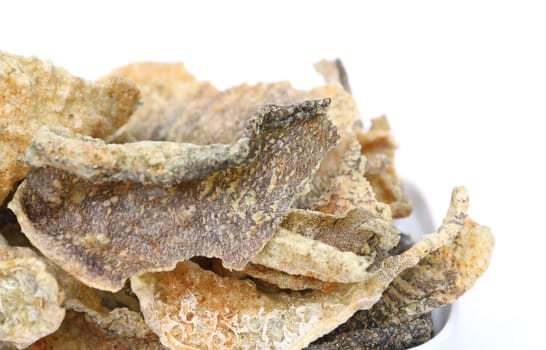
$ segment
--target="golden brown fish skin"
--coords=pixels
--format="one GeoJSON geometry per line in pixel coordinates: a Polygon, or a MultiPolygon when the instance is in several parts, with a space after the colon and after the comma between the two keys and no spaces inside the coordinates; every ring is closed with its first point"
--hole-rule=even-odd
{"type": "Polygon", "coordinates": [[[147,271],[170,270],[179,262],[195,256],[220,257],[227,268],[243,269],[250,259],[260,251],[274,233],[284,213],[290,208],[295,196],[304,191],[326,152],[334,146],[338,139],[335,127],[329,122],[325,110],[328,101],[320,100],[287,107],[265,107],[264,118],[272,128],[263,141],[264,148],[251,163],[217,172],[205,178],[187,181],[172,187],[152,186],[126,182],[112,182],[96,184],[52,168],[38,168],[29,173],[26,182],[21,186],[10,205],[30,241],[46,256],[85,283],[96,288],[111,291],[119,290],[130,276],[147,271]]]}
{"type": "MultiPolygon", "coordinates": [[[[371,120],[371,128],[367,131],[363,131],[361,121],[356,119],[352,126],[361,145],[362,154],[367,158],[365,169],[361,175],[365,175],[369,181],[378,200],[390,205],[392,217],[397,218],[405,217],[410,215],[412,208],[408,198],[404,192],[402,184],[396,173],[394,166],[394,152],[397,147],[396,142],[390,132],[390,127],[385,116],[371,120]]],[[[341,86],[346,92],[350,94],[351,90],[346,70],[340,58],[332,61],[328,60],[322,60],[314,64],[315,68],[324,78],[326,83],[341,86]]],[[[353,182],[358,179],[353,173],[353,182]]]]}
{"type": "Polygon", "coordinates": [[[0,161],[0,206],[16,182],[23,179],[29,168],[18,159],[27,147],[34,132],[42,125],[63,126],[76,132],[95,137],[106,137],[126,122],[138,103],[139,92],[133,84],[122,78],[110,78],[101,82],[93,82],[72,76],[65,70],[54,66],[49,62],[44,62],[34,57],[26,57],[13,55],[0,51],[0,147],[2,154],[0,161]]]}
{"type": "MultiPolygon", "coordinates": [[[[370,162],[365,157],[361,155],[361,147],[358,141],[355,139],[354,134],[347,134],[352,135],[352,139],[345,141],[345,148],[342,148],[342,142],[332,151],[338,151],[334,158],[337,158],[337,168],[322,176],[315,176],[313,189],[307,196],[306,200],[309,201],[306,204],[299,202],[303,207],[310,207],[313,211],[317,211],[338,216],[344,216],[348,212],[352,210],[362,210],[370,212],[377,218],[387,223],[392,223],[392,217],[390,207],[386,204],[378,200],[371,185],[365,176],[366,165],[370,162]]],[[[335,155],[331,151],[329,155],[335,155]]],[[[322,167],[326,164],[323,162],[322,167]]]]}

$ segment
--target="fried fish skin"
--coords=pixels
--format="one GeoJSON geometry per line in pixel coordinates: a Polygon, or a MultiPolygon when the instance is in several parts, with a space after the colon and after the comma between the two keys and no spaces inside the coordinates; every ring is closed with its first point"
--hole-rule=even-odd
{"type": "Polygon", "coordinates": [[[81,281],[96,288],[109,291],[119,290],[130,276],[148,271],[172,270],[178,262],[197,256],[220,257],[226,267],[241,270],[263,247],[274,233],[285,212],[290,209],[295,197],[306,189],[324,156],[338,141],[336,129],[327,117],[328,99],[310,101],[288,106],[267,106],[256,113],[266,122],[262,127],[263,147],[251,162],[215,172],[202,178],[194,179],[170,186],[150,185],[126,181],[96,183],[51,167],[38,168],[29,173],[10,204],[30,241],[45,255],[81,281]]]}

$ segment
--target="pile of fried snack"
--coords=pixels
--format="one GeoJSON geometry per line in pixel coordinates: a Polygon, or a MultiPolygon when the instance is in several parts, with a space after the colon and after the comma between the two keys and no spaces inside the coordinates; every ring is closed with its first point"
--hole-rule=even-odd
{"type": "Polygon", "coordinates": [[[468,195],[463,187],[454,188],[445,218],[436,232],[424,234],[418,242],[409,242],[393,224],[393,219],[408,216],[412,210],[392,163],[396,145],[384,116],[363,127],[341,63],[324,61],[317,65],[327,83],[308,91],[294,89],[288,82],[244,84],[219,92],[211,83],[196,80],[180,63],[136,63],[125,66],[94,82],[77,78],[47,62],[0,52],[0,349],[404,349],[427,341],[432,335],[431,309],[452,302],[470,288],[488,266],[493,246],[491,231],[468,217],[468,195]]]}

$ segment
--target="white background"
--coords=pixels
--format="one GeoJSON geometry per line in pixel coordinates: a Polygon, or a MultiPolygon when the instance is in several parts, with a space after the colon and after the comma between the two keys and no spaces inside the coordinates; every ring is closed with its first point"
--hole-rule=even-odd
{"type": "Polygon", "coordinates": [[[1,3],[0,8],[0,50],[47,59],[77,75],[91,79],[98,78],[118,66],[138,60],[181,61],[200,79],[211,80],[219,89],[245,82],[291,80],[296,87],[308,87],[322,83],[311,64],[322,58],[342,58],[350,75],[350,81],[365,124],[373,117],[387,114],[400,146],[396,162],[400,173],[418,185],[427,197],[437,223],[446,210],[452,186],[467,185],[471,200],[471,214],[478,222],[491,226],[497,241],[490,269],[460,301],[460,315],[450,342],[452,349],[497,349],[540,348],[544,334],[544,292],[535,285],[544,277],[545,198],[543,161],[546,149],[544,122],[546,115],[546,12],[539,2],[422,1],[378,2],[303,2],[287,1],[255,2],[226,1],[222,2],[176,3],[157,1],[120,3],[96,1],[84,3],[33,2],[1,3]]]}

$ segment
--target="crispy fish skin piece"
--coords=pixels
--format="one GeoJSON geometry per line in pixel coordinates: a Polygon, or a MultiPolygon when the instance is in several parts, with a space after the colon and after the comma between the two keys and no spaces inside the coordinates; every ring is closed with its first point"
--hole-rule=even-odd
{"type": "Polygon", "coordinates": [[[266,107],[260,113],[256,113],[248,120],[243,135],[231,144],[217,144],[201,145],[171,142],[148,141],[120,144],[107,144],[101,140],[75,134],[66,129],[42,127],[37,131],[24,155],[24,162],[34,168],[48,166],[65,171],[96,183],[114,181],[127,181],[145,184],[156,184],[162,186],[171,186],[186,181],[204,177],[218,171],[242,165],[254,159],[263,147],[263,139],[274,129],[282,127],[282,123],[293,123],[296,119],[314,117],[309,107],[302,104],[300,110],[295,107],[289,107],[285,110],[272,106],[266,107]]]}
{"type": "Polygon", "coordinates": [[[398,244],[400,233],[396,227],[382,218],[377,212],[362,208],[353,208],[340,215],[327,214],[317,211],[298,209],[291,209],[286,215],[280,226],[288,230],[301,235],[327,244],[337,248],[342,251],[350,251],[358,255],[367,256],[374,259],[385,257],[387,253],[398,244]]]}
{"type": "Polygon", "coordinates": [[[318,99],[329,97],[333,100],[329,110],[331,120],[341,133],[352,128],[354,122],[358,120],[356,103],[350,94],[346,92],[339,86],[331,84],[305,91],[293,88],[288,82],[268,83],[260,83],[253,86],[244,84],[219,92],[208,82],[198,81],[192,74],[188,72],[182,63],[136,62],[115,70],[108,77],[123,77],[135,82],[142,93],[142,104],[128,123],[119,130],[132,136],[108,141],[119,143],[132,142],[142,140],[158,140],[184,142],[199,144],[222,143],[232,143],[244,126],[247,119],[241,119],[266,104],[285,105],[298,103],[303,100],[318,99]],[[146,101],[150,99],[157,98],[153,101],[146,101]],[[211,100],[215,101],[212,105],[211,100]]]}
{"type": "Polygon", "coordinates": [[[31,350],[47,350],[51,349],[60,350],[71,350],[75,349],[86,350],[130,350],[134,349],[145,350],[158,350],[167,349],[159,343],[158,337],[152,334],[144,338],[132,337],[125,337],[108,331],[96,325],[83,313],[72,311],[68,311],[65,319],[61,326],[56,332],[45,337],[39,340],[26,349],[31,350]]]}
{"type": "Polygon", "coordinates": [[[275,234],[257,256],[251,259],[251,263],[262,265],[273,269],[291,274],[314,278],[327,282],[348,283],[363,281],[369,278],[373,274],[367,271],[373,262],[373,258],[366,256],[359,256],[349,251],[343,252],[332,246],[279,227],[275,234]]]}
{"type": "Polygon", "coordinates": [[[361,150],[368,160],[365,176],[369,181],[379,201],[389,204],[393,218],[400,218],[410,215],[412,208],[408,198],[403,190],[403,186],[394,168],[394,156],[397,145],[390,131],[390,127],[385,116],[373,119],[369,131],[364,131],[360,128],[355,128],[356,135],[361,145],[361,150]]]}
{"type": "Polygon", "coordinates": [[[113,78],[100,82],[93,82],[74,77],[63,69],[54,66],[49,62],[43,62],[35,58],[29,58],[0,52],[0,146],[2,153],[0,160],[0,205],[4,200],[13,186],[24,177],[29,168],[18,160],[28,145],[33,134],[41,125],[50,125],[63,126],[79,133],[96,137],[104,137],[115,131],[129,118],[137,104],[139,92],[133,84],[121,78],[113,78]]]}
{"type": "MultiPolygon", "coordinates": [[[[252,86],[243,84],[221,92],[217,92],[205,83],[199,82],[180,64],[167,64],[144,62],[126,66],[112,73],[135,81],[142,91],[143,103],[129,122],[120,129],[121,137],[112,139],[116,142],[124,142],[140,140],[160,140],[200,144],[223,143],[233,143],[243,132],[246,121],[244,117],[264,104],[274,104],[285,105],[307,99],[330,97],[332,102],[328,109],[328,115],[338,130],[341,140],[338,145],[327,154],[312,182],[314,196],[306,194],[307,198],[298,200],[298,207],[309,208],[313,198],[321,195],[329,186],[339,166],[339,160],[347,151],[348,146],[355,140],[353,126],[359,123],[358,108],[353,97],[337,85],[329,84],[306,91],[294,89],[288,82],[272,83],[262,83],[252,86]],[[161,96],[152,101],[152,95],[161,96]]],[[[362,200],[362,194],[357,199],[362,200]]]]}
{"type": "Polygon", "coordinates": [[[178,262],[196,256],[219,257],[227,268],[241,270],[261,250],[274,233],[285,212],[290,208],[295,196],[305,189],[324,155],[339,140],[335,129],[324,113],[329,100],[319,100],[288,107],[265,107],[264,112],[271,126],[276,125],[264,138],[264,147],[254,160],[245,165],[220,171],[202,179],[187,181],[172,187],[159,187],[126,182],[113,182],[97,184],[51,168],[40,168],[29,172],[27,179],[19,188],[9,206],[16,214],[23,230],[31,242],[46,256],[85,284],[107,291],[118,291],[130,276],[148,271],[172,270],[178,262]]]}
{"type": "MultiPolygon", "coordinates": [[[[341,139],[337,146],[328,152],[324,158],[319,169],[313,179],[312,184],[315,193],[320,194],[327,187],[332,175],[336,173],[339,165],[339,160],[347,150],[347,145],[355,140],[353,125],[359,121],[358,110],[356,102],[352,96],[337,85],[324,85],[308,91],[295,89],[286,81],[276,83],[262,83],[251,86],[246,83],[215,94],[203,93],[192,99],[176,96],[168,100],[166,104],[159,104],[151,105],[146,117],[146,124],[136,124],[125,131],[135,136],[137,140],[157,140],[194,143],[194,144],[233,143],[244,131],[246,123],[246,116],[265,104],[272,104],[283,105],[295,103],[303,100],[329,97],[332,101],[328,109],[328,116],[337,129],[341,139]],[[146,129],[141,133],[140,128],[146,129]]],[[[306,203],[312,200],[299,199],[302,204],[297,207],[310,208],[306,203]]]]}
{"type": "MultiPolygon", "coordinates": [[[[123,134],[111,141],[118,142],[125,142],[141,140],[155,140],[181,142],[198,144],[233,143],[243,132],[247,121],[245,117],[265,104],[287,105],[304,100],[329,97],[332,101],[328,109],[330,119],[337,129],[341,139],[337,146],[327,153],[312,181],[313,192],[318,196],[325,190],[339,166],[339,160],[347,151],[347,146],[355,140],[353,129],[354,124],[359,122],[358,108],[353,97],[340,86],[329,84],[306,91],[295,89],[288,82],[270,83],[261,83],[253,86],[243,84],[218,93],[207,88],[205,83],[183,78],[183,82],[173,87],[168,83],[166,90],[171,91],[183,86],[182,92],[169,93],[170,98],[157,97],[154,101],[149,91],[161,90],[162,72],[157,76],[149,77],[147,72],[162,71],[162,65],[150,65],[149,69],[144,65],[137,65],[136,69],[131,69],[120,74],[135,81],[143,92],[143,103],[129,122],[118,131],[123,134]]],[[[297,207],[308,208],[313,199],[298,199],[297,207]]],[[[170,69],[166,64],[165,69],[170,69]]]]}
{"type": "Polygon", "coordinates": [[[372,277],[364,282],[338,285],[334,288],[326,291],[271,293],[260,292],[251,281],[221,277],[190,262],[179,263],[175,270],[169,272],[149,273],[131,277],[131,285],[140,302],[145,321],[159,337],[163,345],[173,349],[193,348],[244,349],[250,348],[271,349],[300,349],[345,322],[359,309],[368,309],[380,298],[383,291],[400,272],[417,264],[421,258],[452,241],[461,230],[467,220],[468,199],[465,188],[456,188],[453,193],[450,209],[437,233],[424,235],[422,239],[403,254],[387,258],[382,268],[372,277]]]}
{"type": "MultiPolygon", "coordinates": [[[[278,83],[262,83],[252,86],[243,84],[219,93],[212,98],[214,105],[206,98],[189,101],[170,100],[167,110],[162,109],[157,112],[170,115],[167,119],[158,118],[163,121],[156,124],[154,132],[149,135],[150,139],[202,144],[234,142],[244,130],[246,120],[241,118],[265,103],[284,104],[293,103],[306,99],[330,97],[331,101],[328,111],[328,116],[337,129],[341,139],[337,145],[327,153],[311,183],[312,192],[297,199],[296,208],[311,208],[312,203],[331,187],[339,168],[340,159],[346,157],[347,152],[354,152],[358,159],[353,156],[347,162],[352,166],[363,164],[359,169],[363,174],[365,161],[360,154],[360,146],[356,140],[353,129],[355,123],[359,123],[358,108],[353,97],[338,85],[325,85],[306,91],[296,89],[286,82],[278,83]]],[[[377,202],[370,188],[368,192],[359,189],[357,194],[352,194],[334,211],[330,209],[332,214],[341,214],[348,209],[348,203],[352,203],[353,207],[365,205],[376,207],[382,212],[384,218],[390,220],[390,213],[384,209],[385,205],[377,202]]],[[[352,193],[363,183],[367,185],[367,180],[361,175],[360,183],[353,182],[352,193]]],[[[333,203],[336,193],[332,193],[329,198],[333,203]]],[[[325,208],[327,203],[322,203],[325,208]]]]}
{"type": "Polygon", "coordinates": [[[31,249],[22,247],[9,247],[3,237],[0,236],[0,340],[11,344],[20,349],[27,347],[38,339],[55,331],[60,325],[65,315],[65,311],[61,306],[62,296],[55,278],[47,271],[46,266],[31,249]]]}
{"type": "Polygon", "coordinates": [[[339,216],[309,210],[295,209],[289,210],[281,223],[282,229],[278,231],[259,254],[252,261],[256,264],[248,264],[244,271],[253,277],[279,287],[295,290],[327,288],[330,284],[323,281],[343,283],[356,282],[366,279],[379,267],[390,251],[397,245],[400,233],[393,225],[381,218],[379,214],[370,210],[354,208],[339,216]],[[355,254],[342,253],[351,252],[355,254]]]}
{"type": "Polygon", "coordinates": [[[383,324],[395,324],[408,322],[442,305],[451,303],[471,288],[479,277],[484,273],[488,266],[492,253],[494,242],[494,238],[489,228],[478,224],[469,219],[461,232],[452,243],[445,246],[430,254],[415,266],[405,271],[396,277],[384,294],[383,298],[369,311],[372,316],[383,324]]]}
{"type": "Polygon", "coordinates": [[[362,126],[357,106],[351,95],[347,74],[341,60],[332,61],[324,60],[315,64],[316,70],[322,74],[327,84],[320,89],[331,89],[336,88],[345,92],[339,94],[338,105],[339,115],[337,120],[341,122],[337,125],[340,130],[341,141],[327,156],[312,183],[312,190],[297,201],[296,207],[310,209],[332,214],[341,214],[355,207],[364,208],[379,212],[385,220],[392,221],[392,216],[390,211],[384,203],[378,202],[372,189],[364,174],[370,163],[361,153],[361,146],[357,139],[355,134],[362,126]]]}
{"type": "Polygon", "coordinates": [[[403,350],[423,344],[432,338],[432,320],[430,312],[409,321],[400,324],[386,325],[376,324],[369,316],[369,310],[363,310],[358,312],[345,323],[332,332],[317,340],[304,349],[309,350],[337,350],[341,349],[360,350],[373,350],[377,349],[392,350],[403,350]]]}
{"type": "Polygon", "coordinates": [[[164,122],[169,116],[169,105],[174,100],[182,104],[188,104],[196,100],[209,99],[219,91],[209,82],[197,81],[193,75],[189,73],[182,63],[151,62],[135,62],[112,71],[107,78],[116,77],[123,77],[135,83],[141,92],[141,100],[138,107],[129,120],[108,139],[109,142],[121,143],[134,142],[140,140],[155,140],[152,133],[157,125],[164,122]]]}

